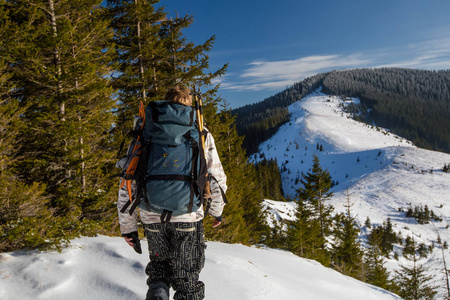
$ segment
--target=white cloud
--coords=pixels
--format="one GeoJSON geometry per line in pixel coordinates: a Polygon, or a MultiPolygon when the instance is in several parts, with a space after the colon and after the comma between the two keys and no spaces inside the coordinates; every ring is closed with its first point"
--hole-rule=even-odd
{"type": "Polygon", "coordinates": [[[305,78],[327,70],[338,68],[346,68],[367,65],[371,61],[357,54],[352,55],[327,55],[302,57],[294,60],[278,61],[257,61],[250,63],[248,68],[239,76],[241,80],[237,83],[223,82],[221,87],[225,89],[241,90],[253,90],[274,89],[283,88],[305,78]]]}
{"type": "Polygon", "coordinates": [[[437,36],[420,43],[415,43],[408,45],[404,52],[405,59],[399,60],[377,65],[377,67],[400,67],[426,69],[450,69],[450,37],[444,36],[437,36]]]}
{"type": "Polygon", "coordinates": [[[256,61],[249,63],[239,76],[228,76],[222,79],[221,87],[224,89],[239,91],[249,91],[276,90],[283,89],[310,76],[336,69],[361,68],[364,67],[397,67],[427,69],[450,69],[450,37],[443,35],[432,36],[427,40],[409,44],[402,48],[396,48],[374,49],[369,52],[344,55],[343,54],[315,55],[303,57],[291,60],[267,61],[256,61]]]}

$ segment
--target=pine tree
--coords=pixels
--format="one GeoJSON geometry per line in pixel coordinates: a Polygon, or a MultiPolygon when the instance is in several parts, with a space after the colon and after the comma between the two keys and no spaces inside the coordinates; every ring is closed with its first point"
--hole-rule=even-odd
{"type": "Polygon", "coordinates": [[[390,275],[386,267],[384,266],[386,262],[381,249],[381,242],[382,236],[378,234],[372,232],[369,238],[369,245],[365,253],[364,259],[365,277],[366,282],[380,287],[384,289],[391,290],[396,290],[395,283],[391,280],[389,278],[390,275]]]}
{"type": "Polygon", "coordinates": [[[345,206],[347,211],[346,214],[339,214],[335,217],[336,221],[336,227],[334,230],[334,236],[335,240],[332,249],[332,265],[342,273],[357,278],[362,279],[361,269],[362,265],[362,255],[363,253],[358,242],[359,228],[351,214],[351,205],[349,196],[347,193],[347,202],[345,206]]]}
{"type": "Polygon", "coordinates": [[[165,57],[165,50],[159,36],[162,26],[162,22],[166,20],[166,14],[161,8],[154,9],[159,0],[108,0],[107,5],[111,26],[115,32],[114,39],[116,55],[115,59],[118,63],[118,70],[113,76],[113,85],[118,91],[118,98],[120,102],[117,113],[118,119],[116,126],[117,133],[126,134],[132,126],[131,122],[141,100],[146,104],[151,99],[162,99],[166,90],[161,82],[161,78],[163,71],[160,66],[165,57]]]}
{"type": "Polygon", "coordinates": [[[28,126],[20,134],[26,138],[20,148],[22,175],[29,181],[46,183],[46,193],[49,198],[54,219],[61,231],[68,236],[98,232],[97,227],[101,221],[110,218],[113,205],[104,203],[111,197],[111,185],[108,179],[113,164],[110,137],[107,133],[112,127],[114,122],[114,101],[107,77],[111,72],[111,48],[108,42],[112,33],[101,14],[100,1],[95,0],[85,1],[52,0],[44,1],[18,1],[7,1],[11,20],[21,28],[21,35],[15,37],[18,46],[12,55],[14,75],[12,79],[17,87],[15,96],[26,109],[22,115],[28,126]]]}
{"type": "Polygon", "coordinates": [[[203,99],[203,112],[206,124],[214,138],[227,178],[227,197],[230,201],[225,208],[223,222],[219,228],[212,230],[210,224],[213,220],[205,218],[205,233],[208,238],[229,242],[251,243],[260,241],[263,224],[261,217],[259,191],[255,182],[256,174],[254,166],[249,164],[241,146],[242,138],[238,136],[233,124],[235,120],[226,106],[221,106],[224,100],[217,96],[218,86],[211,86],[211,80],[225,73],[226,65],[213,73],[209,72],[209,59],[206,53],[212,48],[214,36],[200,46],[188,41],[181,32],[192,23],[193,19],[188,16],[169,19],[161,9],[155,9],[155,5],[158,1],[137,0],[129,1],[118,1],[112,0],[107,2],[110,14],[114,20],[113,25],[116,31],[117,59],[120,66],[120,72],[114,79],[114,84],[119,90],[120,107],[118,111],[119,119],[116,129],[116,142],[130,127],[130,121],[137,108],[139,100],[143,100],[145,104],[154,100],[162,100],[168,88],[176,85],[196,87],[203,99]]]}
{"type": "Polygon", "coordinates": [[[297,203],[296,220],[290,224],[288,229],[289,243],[289,250],[302,257],[319,260],[320,258],[322,263],[327,263],[328,261],[326,253],[322,249],[322,245],[324,242],[320,234],[320,226],[318,221],[314,217],[314,207],[308,202],[298,198],[297,203]]]}
{"type": "MultiPolygon", "coordinates": [[[[437,292],[437,287],[429,284],[433,277],[426,275],[427,269],[423,264],[419,264],[419,259],[418,255],[414,252],[413,254],[404,256],[413,264],[410,266],[400,265],[400,270],[397,270],[396,273],[395,281],[399,289],[398,294],[405,299],[410,300],[416,300],[423,299],[430,300],[434,299],[437,292]]],[[[413,245],[415,245],[415,241],[413,238],[413,245]]],[[[414,246],[415,250],[417,248],[414,246]]]]}
{"type": "Polygon", "coordinates": [[[46,230],[46,221],[50,214],[45,206],[44,187],[37,183],[27,184],[17,176],[17,161],[16,150],[23,141],[19,133],[24,125],[20,117],[25,110],[12,95],[16,89],[11,80],[11,64],[15,62],[10,58],[17,45],[11,37],[17,37],[22,34],[20,28],[10,21],[9,12],[5,5],[5,1],[0,1],[0,142],[0,237],[0,252],[17,250],[25,247],[30,248],[40,247],[45,248],[53,243],[57,244],[58,237],[46,230]],[[37,217],[41,217],[42,222],[35,222],[37,217]]]}
{"type": "Polygon", "coordinates": [[[225,104],[219,114],[209,114],[207,121],[208,127],[213,134],[222,164],[227,175],[227,183],[228,187],[227,196],[229,203],[225,206],[223,225],[216,229],[211,230],[209,225],[211,220],[207,219],[205,222],[205,233],[207,237],[225,242],[238,242],[246,244],[250,244],[259,243],[265,230],[265,223],[262,217],[260,191],[258,186],[256,169],[253,165],[249,163],[242,145],[243,138],[238,136],[234,124],[234,118],[225,104]]]}
{"type": "Polygon", "coordinates": [[[294,253],[298,253],[301,256],[317,260],[327,266],[329,263],[329,256],[326,238],[331,232],[332,219],[331,215],[333,210],[332,206],[324,202],[333,195],[330,191],[331,185],[331,177],[328,171],[321,168],[318,157],[314,155],[312,171],[304,175],[301,181],[302,187],[297,190],[297,201],[298,205],[297,220],[293,226],[292,239],[293,246],[292,249],[294,253]]]}
{"type": "MultiPolygon", "coordinates": [[[[214,37],[199,45],[189,42],[181,31],[190,26],[194,19],[189,16],[169,18],[162,8],[155,9],[158,0],[107,0],[108,8],[113,27],[116,33],[114,40],[116,44],[117,61],[119,65],[119,72],[114,77],[114,85],[119,91],[119,99],[121,104],[118,109],[119,120],[115,129],[123,134],[130,130],[132,117],[136,112],[140,99],[146,105],[150,101],[163,99],[168,89],[176,85],[192,87],[196,85],[200,87],[210,86],[212,79],[224,74],[226,65],[213,73],[208,72],[209,64],[209,58],[206,53],[211,50],[214,41],[214,37]]],[[[212,99],[211,95],[215,94],[217,87],[212,87],[210,91],[204,92],[205,98],[212,99]]],[[[208,100],[203,105],[209,106],[208,100]]],[[[212,100],[217,105],[218,100],[212,100]]]]}
{"type": "Polygon", "coordinates": [[[262,192],[260,196],[262,198],[276,200],[281,201],[285,200],[283,196],[281,178],[279,170],[277,161],[272,159],[268,161],[265,159],[256,164],[257,177],[258,175],[257,181],[259,184],[261,192],[262,192]]]}
{"type": "Polygon", "coordinates": [[[383,235],[381,247],[386,255],[389,255],[389,252],[393,250],[393,244],[396,242],[397,238],[395,233],[393,230],[393,226],[390,218],[388,218],[385,226],[383,229],[383,235]]]}
{"type": "Polygon", "coordinates": [[[385,259],[379,246],[379,242],[374,242],[370,243],[367,249],[364,257],[365,275],[365,281],[370,284],[378,286],[384,289],[391,290],[393,289],[393,285],[389,278],[390,274],[385,266],[385,259]]]}
{"type": "Polygon", "coordinates": [[[298,189],[298,197],[310,202],[314,207],[315,213],[320,224],[321,235],[324,236],[328,234],[331,226],[331,215],[334,207],[325,204],[325,201],[332,197],[332,192],[330,192],[331,186],[331,176],[327,170],[323,170],[320,165],[318,157],[314,155],[312,171],[306,174],[301,181],[303,188],[298,189]]]}
{"type": "Polygon", "coordinates": [[[390,252],[393,250],[393,244],[399,241],[399,237],[397,235],[393,230],[392,222],[389,217],[386,222],[383,222],[383,225],[378,226],[374,226],[368,237],[370,244],[375,245],[379,248],[386,257],[389,257],[390,252]]]}

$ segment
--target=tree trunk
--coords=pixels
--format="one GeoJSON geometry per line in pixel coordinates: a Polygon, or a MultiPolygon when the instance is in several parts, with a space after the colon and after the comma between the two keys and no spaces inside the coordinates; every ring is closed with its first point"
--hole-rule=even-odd
{"type": "MultiPolygon", "coordinates": [[[[146,94],[146,90],[144,76],[144,72],[143,57],[142,53],[141,36],[141,28],[140,30],[141,23],[139,19],[137,21],[137,28],[138,46],[138,50],[139,52],[138,57],[140,68],[140,76],[142,86],[141,88],[142,100],[145,104],[146,94]]],[[[134,0],[135,4],[137,5],[138,0],[134,0]]]]}
{"type": "MultiPolygon", "coordinates": [[[[61,62],[61,58],[59,48],[55,47],[53,52],[54,58],[54,62],[57,69],[57,93],[58,99],[60,102],[60,107],[59,111],[60,115],[60,119],[61,121],[65,121],[65,102],[61,99],[62,89],[61,77],[62,73],[61,62]]],[[[51,19],[51,24],[53,35],[53,37],[57,38],[58,34],[57,29],[56,19],[56,15],[54,7],[54,2],[53,0],[49,0],[49,11],[51,19]]]]}

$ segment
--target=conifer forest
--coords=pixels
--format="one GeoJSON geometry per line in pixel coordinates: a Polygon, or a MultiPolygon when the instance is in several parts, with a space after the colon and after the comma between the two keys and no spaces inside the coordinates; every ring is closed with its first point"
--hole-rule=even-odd
{"type": "Polygon", "coordinates": [[[65,247],[73,237],[101,234],[118,235],[118,227],[116,201],[119,183],[115,164],[125,153],[118,153],[122,141],[128,142],[132,139],[126,136],[132,126],[133,116],[138,113],[139,100],[145,105],[154,100],[162,100],[168,88],[179,85],[200,89],[203,99],[206,124],[215,138],[218,150],[228,178],[228,198],[234,200],[228,205],[221,228],[207,233],[211,238],[228,242],[250,243],[259,241],[262,230],[258,205],[263,192],[255,179],[258,175],[256,167],[248,163],[241,145],[243,139],[238,136],[234,126],[234,118],[217,95],[217,87],[211,84],[212,79],[225,74],[227,65],[210,72],[208,53],[213,48],[214,36],[198,45],[188,40],[182,31],[194,22],[191,16],[169,18],[157,1],[126,0],[94,1],[51,0],[13,1],[0,1],[0,28],[1,128],[0,160],[1,164],[0,251],[10,251],[20,249],[44,249],[65,247]]]}
{"type": "MultiPolygon", "coordinates": [[[[0,253],[24,249],[61,250],[75,237],[102,235],[119,236],[119,228],[116,203],[120,179],[116,176],[120,171],[114,164],[125,155],[125,149],[119,153],[123,140],[126,146],[131,139],[128,135],[141,100],[145,106],[154,100],[163,100],[166,90],[176,85],[198,88],[202,94],[205,123],[213,136],[227,177],[227,203],[221,227],[212,229],[212,218],[205,218],[205,235],[210,240],[248,245],[262,244],[288,250],[300,256],[315,260],[342,273],[409,297],[403,287],[412,278],[408,273],[423,274],[425,270],[404,268],[394,276],[389,275],[384,264],[393,244],[402,240],[393,231],[389,218],[382,226],[371,226],[368,219],[366,227],[371,229],[366,250],[357,241],[359,231],[348,203],[348,213],[337,215],[327,201],[332,195],[332,178],[316,156],[309,172],[299,180],[295,199],[285,199],[277,160],[263,160],[256,164],[250,163],[247,156],[257,152],[259,144],[275,133],[280,126],[289,121],[288,106],[320,87],[326,94],[360,98],[361,104],[348,107],[359,121],[384,127],[424,148],[450,153],[450,71],[432,71],[390,68],[335,71],[310,77],[263,101],[232,110],[218,94],[219,86],[212,83],[227,72],[227,64],[214,71],[210,69],[208,53],[214,48],[215,36],[210,37],[201,44],[194,44],[183,32],[195,21],[193,16],[169,17],[158,0],[0,0],[0,253]],[[260,206],[263,199],[297,201],[296,221],[290,223],[286,234],[267,225],[260,206]]],[[[437,216],[426,207],[409,207],[408,216],[426,223],[437,216]]],[[[413,262],[429,251],[408,238],[405,256],[413,262]]],[[[429,278],[421,277],[423,299],[433,299],[434,288],[427,285],[429,278]]]]}
{"type": "Polygon", "coordinates": [[[450,153],[450,70],[435,71],[393,68],[381,68],[379,69],[358,69],[332,72],[319,74],[306,79],[279,93],[260,102],[232,110],[237,117],[236,125],[239,134],[245,135],[244,146],[249,154],[256,153],[258,144],[267,139],[283,124],[289,120],[288,106],[321,86],[326,94],[350,97],[359,97],[361,105],[354,106],[352,112],[358,120],[373,125],[388,128],[394,133],[411,141],[416,145],[423,148],[450,153]]]}

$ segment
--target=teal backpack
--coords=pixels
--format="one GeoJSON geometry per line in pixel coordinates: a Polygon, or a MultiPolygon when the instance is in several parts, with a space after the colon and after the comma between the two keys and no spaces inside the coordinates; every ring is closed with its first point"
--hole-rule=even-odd
{"type": "Polygon", "coordinates": [[[167,101],[153,101],[145,108],[145,122],[141,133],[143,146],[138,165],[134,177],[137,184],[137,195],[130,211],[130,215],[136,206],[145,210],[161,214],[161,223],[169,222],[171,217],[196,211],[202,205],[203,191],[207,181],[207,167],[201,140],[202,134],[196,121],[196,111],[193,107],[167,101]]]}

